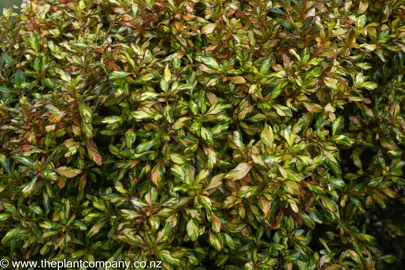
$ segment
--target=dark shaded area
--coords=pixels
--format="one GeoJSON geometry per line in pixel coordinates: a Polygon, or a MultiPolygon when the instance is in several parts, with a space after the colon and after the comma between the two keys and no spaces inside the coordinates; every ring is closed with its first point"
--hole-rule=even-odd
{"type": "Polygon", "coordinates": [[[368,223],[367,233],[373,235],[376,239],[379,245],[385,254],[393,254],[397,259],[394,263],[390,264],[380,262],[383,269],[398,270],[402,269],[405,264],[405,236],[400,229],[405,227],[405,205],[397,201],[392,201],[386,205],[386,209],[379,208],[372,210],[366,215],[366,219],[368,219],[369,225],[368,223]]]}
{"type": "Polygon", "coordinates": [[[349,149],[347,150],[340,150],[340,156],[342,160],[341,159],[340,165],[342,169],[343,173],[354,172],[356,172],[358,169],[355,165],[351,157],[353,150],[354,149],[349,149]]]}

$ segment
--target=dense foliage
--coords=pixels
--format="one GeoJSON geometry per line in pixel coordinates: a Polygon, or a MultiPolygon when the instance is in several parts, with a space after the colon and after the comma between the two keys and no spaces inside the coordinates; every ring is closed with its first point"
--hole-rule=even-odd
{"type": "Polygon", "coordinates": [[[31,0],[17,12],[6,8],[0,21],[0,255],[15,260],[53,259],[58,260],[162,260],[166,269],[355,269],[393,268],[400,263],[405,231],[404,205],[405,83],[402,75],[405,71],[405,0],[302,1],[298,0],[160,0],[31,0]]]}

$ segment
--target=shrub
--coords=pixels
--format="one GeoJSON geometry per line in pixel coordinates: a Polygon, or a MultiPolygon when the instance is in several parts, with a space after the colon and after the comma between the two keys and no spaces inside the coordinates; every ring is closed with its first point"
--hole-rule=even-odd
{"type": "Polygon", "coordinates": [[[165,269],[380,269],[395,260],[393,254],[399,254],[404,240],[404,154],[405,136],[404,107],[405,1],[340,1],[171,0],[167,1],[141,0],[32,0],[24,4],[18,14],[11,9],[5,9],[0,20],[0,140],[0,219],[1,255],[14,260],[50,259],[55,260],[163,260],[165,269]]]}

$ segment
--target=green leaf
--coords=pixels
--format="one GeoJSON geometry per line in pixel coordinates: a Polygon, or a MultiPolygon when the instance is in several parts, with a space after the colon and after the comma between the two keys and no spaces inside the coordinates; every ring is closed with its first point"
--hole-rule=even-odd
{"type": "Polygon", "coordinates": [[[70,74],[68,72],[61,70],[59,70],[59,73],[60,77],[64,82],[71,83],[72,79],[70,74]]]}
{"type": "Polygon", "coordinates": [[[81,124],[80,126],[82,131],[85,135],[88,138],[92,138],[94,137],[93,128],[91,124],[86,122],[83,118],[80,123],[81,124]]]}
{"type": "Polygon", "coordinates": [[[15,74],[14,81],[15,84],[20,87],[22,86],[22,84],[26,82],[25,73],[20,69],[18,69],[15,74]]]}
{"type": "Polygon", "coordinates": [[[146,111],[134,111],[136,112],[132,112],[131,114],[134,119],[140,121],[140,120],[149,119],[153,119],[155,117],[154,114],[146,111]]]}
{"type": "Polygon", "coordinates": [[[366,23],[367,17],[366,19],[366,15],[360,15],[362,16],[355,17],[355,20],[357,28],[359,28],[359,29],[364,27],[366,23]]]}
{"type": "Polygon", "coordinates": [[[376,83],[372,82],[365,82],[361,84],[357,87],[361,88],[365,88],[369,90],[373,90],[377,88],[379,86],[376,83]]]}
{"type": "Polygon", "coordinates": [[[173,124],[172,129],[177,130],[182,129],[187,121],[191,119],[188,117],[182,117],[180,118],[173,124]]]}
{"type": "Polygon", "coordinates": [[[79,105],[79,109],[81,116],[82,114],[82,118],[83,116],[87,122],[91,123],[92,121],[92,112],[91,108],[86,104],[82,103],[79,105]]]}
{"type": "Polygon", "coordinates": [[[1,214],[0,215],[0,222],[3,222],[10,218],[11,215],[7,213],[3,213],[1,214]]]}
{"type": "Polygon", "coordinates": [[[211,34],[215,29],[216,25],[215,23],[212,23],[204,25],[201,31],[202,34],[207,34],[205,35],[211,34]]]}
{"type": "Polygon", "coordinates": [[[10,172],[10,166],[9,159],[4,155],[0,153],[0,164],[3,169],[5,173],[9,174],[10,172]]]}
{"type": "Polygon", "coordinates": [[[211,107],[210,108],[206,114],[207,115],[215,115],[221,113],[228,108],[232,107],[230,106],[232,105],[220,103],[216,103],[211,107]]]}
{"type": "Polygon", "coordinates": [[[273,62],[273,56],[272,54],[268,56],[262,63],[259,71],[261,72],[259,73],[266,74],[268,72],[273,62]]]}
{"type": "Polygon", "coordinates": [[[160,94],[153,92],[145,92],[141,94],[139,100],[142,101],[148,100],[155,99],[160,96],[160,94]]]}
{"type": "Polygon", "coordinates": [[[182,165],[182,164],[186,163],[186,159],[185,156],[182,155],[178,153],[172,152],[170,155],[170,157],[171,161],[175,163],[176,164],[182,165]]]}
{"type": "Polygon", "coordinates": [[[348,250],[349,253],[351,258],[356,262],[356,263],[361,264],[361,259],[360,255],[359,255],[353,250],[348,250]]]}
{"type": "Polygon", "coordinates": [[[202,63],[203,63],[207,66],[215,70],[219,71],[220,69],[220,67],[216,60],[211,57],[206,56],[202,56],[201,59],[202,63]]]}
{"type": "Polygon", "coordinates": [[[146,73],[148,74],[143,74],[138,77],[135,81],[136,83],[143,84],[154,79],[154,75],[150,73],[146,73]]]}
{"type": "Polygon", "coordinates": [[[238,196],[241,197],[248,198],[252,196],[257,192],[258,188],[258,186],[242,186],[238,192],[238,196]]]}
{"type": "Polygon", "coordinates": [[[364,48],[368,51],[366,52],[371,52],[376,50],[377,46],[376,44],[362,44],[358,47],[364,48]]]}
{"type": "Polygon", "coordinates": [[[357,140],[344,135],[334,136],[334,140],[337,144],[342,145],[347,147],[351,147],[356,141],[357,140]]]}
{"type": "Polygon", "coordinates": [[[58,224],[50,221],[46,221],[42,222],[38,225],[41,225],[39,226],[47,230],[56,229],[58,228],[58,224]]]}
{"type": "Polygon", "coordinates": [[[85,223],[84,222],[79,220],[75,220],[73,223],[73,225],[78,227],[79,229],[83,231],[87,231],[87,227],[85,223]]]}
{"type": "Polygon", "coordinates": [[[232,138],[235,145],[240,149],[246,148],[245,147],[245,145],[244,145],[242,136],[240,132],[239,131],[235,131],[233,132],[233,136],[232,138]]]}
{"type": "Polygon", "coordinates": [[[134,143],[136,139],[136,134],[133,129],[129,129],[125,134],[125,139],[126,147],[128,148],[132,148],[132,146],[134,143]]]}
{"type": "Polygon", "coordinates": [[[40,48],[39,39],[38,41],[38,36],[35,34],[30,34],[28,38],[28,40],[32,49],[36,52],[39,52],[40,48]]]}
{"type": "Polygon", "coordinates": [[[187,235],[190,237],[191,241],[196,241],[198,239],[199,233],[198,222],[196,220],[192,219],[190,219],[187,224],[187,235]]]}
{"type": "Polygon", "coordinates": [[[156,145],[160,144],[160,140],[157,138],[154,139],[150,141],[144,142],[138,145],[135,150],[138,154],[145,152],[146,152],[152,148],[153,147],[158,146],[156,145]]]}
{"type": "Polygon", "coordinates": [[[8,230],[8,231],[2,239],[1,243],[5,246],[6,244],[7,243],[14,239],[15,239],[18,234],[20,230],[18,229],[10,229],[12,230],[8,230]]]}
{"type": "Polygon", "coordinates": [[[326,77],[324,80],[325,85],[333,89],[337,89],[338,81],[337,79],[326,77]]]}
{"type": "Polygon", "coordinates": [[[72,253],[71,256],[72,259],[78,259],[86,255],[87,251],[88,250],[83,249],[79,249],[81,250],[78,250],[72,253]]]}
{"type": "Polygon", "coordinates": [[[14,156],[13,158],[20,163],[27,166],[32,167],[33,165],[33,161],[30,159],[26,157],[20,156],[14,156]]]}
{"type": "Polygon", "coordinates": [[[24,197],[27,197],[31,195],[36,185],[37,181],[37,179],[39,178],[35,177],[23,188],[22,192],[24,197]]]}
{"type": "Polygon", "coordinates": [[[225,242],[228,247],[232,250],[234,250],[236,246],[235,247],[235,243],[232,237],[227,234],[223,234],[224,236],[225,242]]]}
{"type": "Polygon", "coordinates": [[[333,155],[329,153],[330,152],[324,150],[323,152],[326,158],[325,162],[326,164],[336,177],[340,177],[342,176],[342,172],[339,164],[333,155]]]}
{"type": "Polygon", "coordinates": [[[338,210],[338,207],[336,203],[332,200],[325,196],[320,196],[322,203],[328,210],[334,213],[335,212],[338,210]]]}
{"type": "Polygon", "coordinates": [[[370,63],[366,63],[367,62],[363,63],[356,63],[356,67],[357,66],[364,70],[368,70],[372,68],[372,65],[370,63]]]}
{"type": "Polygon", "coordinates": [[[130,73],[123,71],[113,71],[113,72],[109,74],[109,79],[112,80],[122,79],[127,77],[131,74],[130,73]]]}
{"type": "Polygon", "coordinates": [[[123,121],[121,117],[117,116],[109,116],[105,117],[102,121],[102,123],[105,123],[111,125],[119,123],[123,121]]]}
{"type": "Polygon", "coordinates": [[[333,122],[332,127],[332,135],[334,136],[338,134],[339,134],[343,127],[344,119],[341,115],[340,117],[336,118],[337,119],[333,122]]]}
{"type": "Polygon", "coordinates": [[[178,266],[180,266],[181,265],[180,260],[172,256],[170,252],[167,250],[161,250],[158,255],[161,260],[171,265],[178,266]]]}
{"type": "Polygon", "coordinates": [[[172,167],[171,168],[172,173],[173,171],[174,176],[180,179],[181,180],[185,179],[185,174],[183,168],[176,164],[172,167]]]}
{"type": "Polygon", "coordinates": [[[205,141],[206,141],[208,145],[212,145],[213,143],[213,138],[212,134],[210,130],[204,127],[202,127],[201,130],[201,138],[205,141]]]}
{"type": "Polygon", "coordinates": [[[273,105],[278,115],[282,116],[286,116],[291,117],[292,115],[292,111],[287,107],[277,104],[273,105]]]}
{"type": "Polygon", "coordinates": [[[209,243],[210,243],[212,247],[214,247],[217,252],[221,251],[222,247],[222,245],[218,236],[212,232],[210,232],[209,235],[209,243]]]}
{"type": "Polygon", "coordinates": [[[397,259],[395,256],[391,255],[383,255],[385,256],[381,256],[379,259],[379,260],[383,260],[387,262],[388,263],[392,263],[398,260],[397,259]]]}
{"type": "Polygon", "coordinates": [[[281,9],[277,8],[270,8],[269,14],[270,14],[272,18],[283,18],[285,15],[283,11],[281,9]]]}
{"type": "Polygon", "coordinates": [[[195,179],[195,182],[198,183],[207,178],[210,172],[209,170],[205,169],[203,170],[201,170],[198,174],[195,179]]]}
{"type": "Polygon", "coordinates": [[[199,204],[205,208],[206,210],[206,211],[210,212],[212,209],[212,205],[211,201],[208,197],[204,196],[198,196],[197,199],[199,204]]]}
{"type": "Polygon", "coordinates": [[[164,71],[163,79],[167,82],[168,82],[172,79],[172,75],[170,71],[169,66],[170,65],[166,64],[164,71]]]}
{"type": "Polygon", "coordinates": [[[274,138],[272,127],[266,124],[264,127],[263,131],[261,133],[261,141],[266,145],[272,148],[273,148],[274,138]]]}

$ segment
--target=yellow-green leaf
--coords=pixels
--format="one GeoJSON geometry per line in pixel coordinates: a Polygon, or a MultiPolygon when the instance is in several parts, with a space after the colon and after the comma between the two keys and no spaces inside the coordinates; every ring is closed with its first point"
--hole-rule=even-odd
{"type": "Polygon", "coordinates": [[[253,166],[247,163],[241,163],[236,167],[232,170],[232,171],[227,174],[226,173],[225,179],[227,179],[233,181],[241,179],[246,176],[251,169],[252,167],[253,166]]]}

